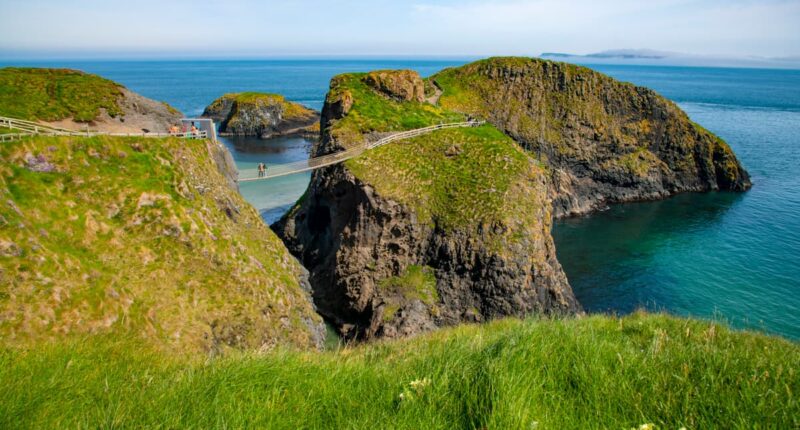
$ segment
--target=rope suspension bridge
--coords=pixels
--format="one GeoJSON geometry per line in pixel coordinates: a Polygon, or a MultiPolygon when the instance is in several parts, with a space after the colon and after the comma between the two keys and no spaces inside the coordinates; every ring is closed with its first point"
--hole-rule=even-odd
{"type": "MultiPolygon", "coordinates": [[[[275,178],[309,171],[340,163],[355,157],[370,149],[376,148],[398,140],[408,139],[445,129],[481,126],[485,121],[471,121],[441,124],[395,133],[373,142],[364,142],[341,151],[295,162],[267,166],[267,170],[260,175],[257,169],[248,169],[240,170],[239,182],[250,182],[275,178]]],[[[94,131],[75,131],[41,124],[34,122],[4,117],[0,116],[0,126],[19,131],[18,133],[0,134],[0,142],[13,140],[32,135],[69,136],[82,136],[86,137],[102,135],[111,136],[168,137],[173,136],[191,138],[207,138],[205,131],[191,133],[114,133],[94,131]]]]}
{"type": "Polygon", "coordinates": [[[444,129],[467,127],[476,127],[482,125],[484,121],[468,121],[464,122],[442,124],[395,133],[374,142],[367,142],[356,145],[345,150],[300,161],[275,165],[268,165],[265,173],[259,177],[257,169],[248,169],[240,170],[239,182],[250,182],[275,178],[313,170],[340,163],[357,156],[368,150],[396,141],[412,138],[444,129]]]}

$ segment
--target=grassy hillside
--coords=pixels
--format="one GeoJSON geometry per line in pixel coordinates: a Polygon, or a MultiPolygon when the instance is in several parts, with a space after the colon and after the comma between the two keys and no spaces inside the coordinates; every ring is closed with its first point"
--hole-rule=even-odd
{"type": "Polygon", "coordinates": [[[268,348],[276,344],[312,345],[311,325],[320,323],[298,281],[302,269],[241,196],[228,186],[213,159],[221,149],[209,142],[172,139],[116,138],[53,138],[37,137],[0,145],[0,344],[23,346],[72,334],[111,333],[138,338],[167,350],[191,353],[219,351],[228,348],[268,348]]]}
{"type": "Polygon", "coordinates": [[[53,121],[72,117],[75,121],[87,122],[93,120],[100,114],[100,109],[105,109],[112,118],[123,113],[119,101],[122,96],[122,87],[116,83],[98,76],[68,69],[10,68],[1,68],[0,73],[0,115],[21,119],[53,121]]]}
{"type": "Polygon", "coordinates": [[[509,320],[444,330],[411,340],[374,344],[323,353],[280,352],[198,361],[168,359],[130,342],[100,338],[24,351],[11,349],[0,353],[0,428],[130,427],[181,428],[270,428],[549,429],[629,429],[652,423],[657,429],[764,428],[788,429],[800,426],[799,380],[800,346],[783,340],[750,333],[733,332],[721,325],[657,315],[638,314],[622,318],[595,316],[583,319],[528,321],[509,320]]]}

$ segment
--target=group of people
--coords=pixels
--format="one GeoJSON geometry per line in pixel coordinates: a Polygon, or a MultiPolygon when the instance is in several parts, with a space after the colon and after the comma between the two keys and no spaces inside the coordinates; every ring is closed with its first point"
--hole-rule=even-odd
{"type": "Polygon", "coordinates": [[[184,135],[188,137],[192,137],[200,135],[200,129],[196,126],[194,122],[192,122],[190,128],[188,128],[185,126],[182,127],[178,125],[172,125],[169,129],[169,134],[174,135],[184,135]]]}
{"type": "Polygon", "coordinates": [[[266,174],[267,167],[265,163],[259,163],[257,168],[258,170],[258,177],[264,177],[266,174]]]}

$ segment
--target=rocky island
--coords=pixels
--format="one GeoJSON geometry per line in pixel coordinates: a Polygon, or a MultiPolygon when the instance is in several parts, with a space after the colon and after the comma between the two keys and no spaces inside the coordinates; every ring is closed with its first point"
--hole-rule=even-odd
{"type": "Polygon", "coordinates": [[[663,198],[679,192],[724,190],[741,191],[751,187],[749,176],[726,143],[694,122],[671,101],[646,88],[618,81],[585,67],[529,58],[491,58],[441,72],[430,78],[443,92],[439,102],[442,107],[486,119],[549,167],[554,216],[585,214],[612,203],[663,198]]]}
{"type": "Polygon", "coordinates": [[[443,71],[424,81],[413,71],[383,71],[334,77],[322,113],[322,135],[313,155],[327,154],[396,131],[473,118],[485,118],[489,123],[477,128],[444,130],[369,151],[345,163],[315,172],[305,196],[274,228],[310,272],[313,295],[320,312],[346,336],[356,338],[389,337],[412,334],[463,321],[480,321],[507,315],[542,313],[568,314],[581,311],[556,257],[550,230],[553,217],[585,213],[613,202],[660,198],[682,191],[743,190],[750,186],[749,177],[725,142],[690,121],[673,103],[647,89],[624,84],[585,68],[527,58],[495,58],[443,71]]]}
{"type": "Polygon", "coordinates": [[[273,137],[300,134],[310,135],[315,138],[318,132],[319,117],[318,113],[300,104],[287,101],[282,95],[263,93],[247,92],[226,94],[216,100],[204,110],[203,116],[211,118],[219,123],[219,130],[222,135],[255,136],[264,139],[273,137]]]}

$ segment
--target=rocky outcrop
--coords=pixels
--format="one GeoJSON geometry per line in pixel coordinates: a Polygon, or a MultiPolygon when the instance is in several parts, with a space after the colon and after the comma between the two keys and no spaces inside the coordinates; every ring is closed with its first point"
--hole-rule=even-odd
{"type": "Polygon", "coordinates": [[[180,121],[183,117],[182,113],[166,103],[153,100],[140,95],[125,88],[121,88],[122,96],[120,103],[123,114],[115,118],[111,118],[106,112],[90,124],[90,128],[111,132],[143,132],[166,133],[173,125],[180,125],[180,121]]]}
{"type": "MultiPolygon", "coordinates": [[[[404,336],[464,321],[480,321],[510,315],[522,316],[532,313],[569,314],[580,310],[556,256],[550,232],[551,218],[547,195],[547,180],[543,169],[507,138],[490,126],[477,129],[457,129],[421,137],[410,142],[376,149],[351,162],[316,171],[304,199],[272,227],[309,271],[314,300],[319,312],[347,338],[363,339],[404,336]],[[448,169],[460,170],[466,177],[448,177],[448,169]],[[404,168],[397,160],[419,160],[404,168]],[[438,171],[443,175],[425,176],[438,171]]],[[[323,111],[325,130],[313,153],[323,154],[365,138],[351,133],[365,113],[357,111],[359,104],[377,103],[374,99],[349,102],[363,83],[384,95],[383,86],[370,85],[370,75],[335,77],[323,111]]],[[[392,99],[378,99],[407,116],[440,115],[432,105],[417,111],[414,104],[392,99]]],[[[392,81],[397,88],[414,88],[418,75],[407,82],[392,81]]]]}
{"type": "Polygon", "coordinates": [[[306,133],[316,135],[318,131],[319,117],[318,113],[299,104],[286,101],[283,96],[273,94],[255,93],[239,93],[237,94],[227,94],[216,100],[204,110],[203,116],[212,118],[219,123],[220,133],[224,134],[246,136],[257,136],[264,139],[277,136],[306,133]]]}
{"type": "Polygon", "coordinates": [[[751,186],[749,176],[726,143],[689,119],[675,104],[649,89],[620,82],[584,67],[529,58],[492,58],[441,72],[431,78],[444,90],[439,102],[443,107],[485,118],[550,166],[554,215],[562,216],[586,213],[604,207],[610,203],[663,198],[676,193],[689,191],[744,190],[751,186]]]}
{"type": "Polygon", "coordinates": [[[365,83],[376,90],[388,96],[400,101],[410,101],[423,102],[425,99],[425,87],[424,82],[416,71],[408,70],[382,70],[370,72],[364,78],[365,83]]]}
{"type": "Polygon", "coordinates": [[[233,190],[239,192],[239,172],[234,159],[228,148],[219,143],[212,145],[210,141],[208,145],[211,158],[216,166],[219,172],[225,180],[228,187],[233,190]]]}

